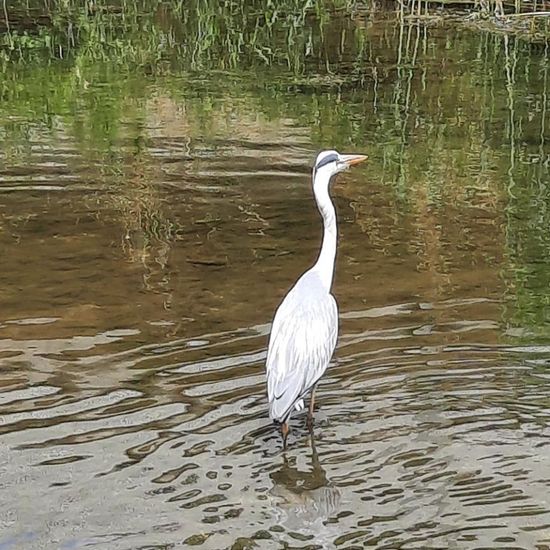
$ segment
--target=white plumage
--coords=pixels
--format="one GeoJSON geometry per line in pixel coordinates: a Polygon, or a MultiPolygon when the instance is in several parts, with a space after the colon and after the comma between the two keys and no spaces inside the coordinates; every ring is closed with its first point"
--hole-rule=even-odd
{"type": "Polygon", "coordinates": [[[315,198],[323,220],[324,231],[322,244],[318,259],[314,266],[303,274],[286,296],[276,311],[271,332],[266,363],[267,377],[267,388],[270,418],[274,421],[281,423],[285,448],[288,431],[288,421],[293,409],[299,411],[304,409],[304,398],[308,392],[312,392],[308,416],[308,420],[311,426],[314,397],[314,388],[328,366],[336,345],[338,330],[338,308],[331,291],[337,240],[336,215],[328,190],[332,176],[365,159],[364,155],[341,155],[335,151],[324,151],[318,155],[313,172],[313,186],[315,198]]]}
{"type": "Polygon", "coordinates": [[[299,280],[287,296],[276,312],[272,329],[266,366],[271,420],[284,422],[294,406],[298,411],[304,409],[303,398],[313,387],[326,370],[335,348],[338,330],[338,309],[335,299],[323,286],[315,271],[308,271],[299,280]]]}

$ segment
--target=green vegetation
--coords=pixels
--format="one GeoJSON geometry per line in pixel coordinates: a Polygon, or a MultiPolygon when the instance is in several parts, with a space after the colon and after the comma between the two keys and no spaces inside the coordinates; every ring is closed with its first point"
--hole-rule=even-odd
{"type": "MultiPolygon", "coordinates": [[[[116,60],[120,65],[136,64],[152,71],[162,70],[175,61],[191,70],[234,68],[243,64],[285,65],[296,73],[301,72],[308,56],[319,49],[323,25],[333,17],[351,15],[359,20],[371,16],[376,6],[354,0],[258,0],[247,2],[208,0],[151,0],[91,0],[84,2],[73,0],[3,0],[3,15],[0,19],[0,53],[3,61],[16,60],[71,59],[85,61],[116,60]]],[[[549,36],[549,17],[532,15],[548,13],[539,11],[536,2],[525,2],[497,0],[467,0],[437,1],[407,0],[396,3],[398,16],[418,19],[440,16],[442,12],[437,6],[466,4],[478,18],[460,18],[497,30],[507,30],[528,38],[541,40],[549,36]],[[487,21],[492,13],[498,20],[487,21]]]]}

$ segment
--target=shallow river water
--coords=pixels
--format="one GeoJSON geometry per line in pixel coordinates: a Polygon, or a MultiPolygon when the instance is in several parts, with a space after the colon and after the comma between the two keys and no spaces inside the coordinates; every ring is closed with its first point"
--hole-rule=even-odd
{"type": "Polygon", "coordinates": [[[339,15],[321,31],[308,22],[314,49],[302,68],[243,60],[226,69],[189,69],[175,63],[161,71],[122,68],[109,61],[83,59],[6,66],[0,111],[0,354],[0,549],[254,548],[500,548],[550,549],[550,236],[548,57],[546,49],[502,36],[432,25],[427,27],[339,15]],[[340,233],[334,292],[340,307],[341,332],[334,360],[318,389],[315,434],[310,438],[302,415],[294,415],[287,454],[266,412],[264,360],[272,313],[291,284],[315,259],[322,231],[310,189],[310,165],[320,148],[367,153],[370,161],[339,177],[333,188],[340,233]]]}

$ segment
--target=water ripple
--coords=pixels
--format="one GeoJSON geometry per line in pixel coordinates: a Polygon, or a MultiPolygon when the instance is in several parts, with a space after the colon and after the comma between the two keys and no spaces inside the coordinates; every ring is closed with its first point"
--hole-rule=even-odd
{"type": "MultiPolygon", "coordinates": [[[[513,526],[516,545],[547,539],[550,520],[548,458],[536,450],[550,440],[549,389],[537,369],[544,368],[532,357],[545,352],[546,346],[487,345],[467,339],[473,334],[496,330],[496,325],[481,318],[428,324],[425,316],[437,309],[478,307],[482,300],[461,303],[401,304],[341,314],[345,327],[334,362],[319,389],[315,439],[310,438],[299,414],[293,421],[290,452],[280,455],[280,438],[266,417],[263,365],[267,325],[197,335],[156,344],[126,346],[122,351],[109,352],[108,348],[140,335],[134,331],[112,331],[77,344],[59,341],[58,348],[93,352],[80,358],[77,365],[98,368],[108,361],[125,389],[70,398],[61,385],[43,384],[0,392],[2,447],[18,460],[4,468],[8,487],[30,497],[23,479],[32,479],[34,489],[65,500],[72,485],[84,493],[94,482],[96,489],[73,508],[75,514],[91,513],[93,523],[119,514],[118,506],[142,506],[135,520],[128,518],[122,540],[132,540],[132,533],[143,533],[144,509],[162,509],[166,533],[178,533],[177,510],[185,510],[187,523],[205,526],[209,542],[224,548],[236,535],[235,518],[239,518],[241,535],[277,548],[279,541],[313,541],[327,545],[374,545],[385,548],[459,544],[472,535],[490,545],[513,526]],[[107,484],[120,495],[112,504],[102,499],[100,486],[107,484]],[[370,318],[369,330],[357,331],[353,324],[370,318]],[[449,334],[461,339],[451,345],[440,340],[449,334]],[[393,328],[382,328],[389,317],[394,318],[393,328]]],[[[51,351],[51,343],[34,340],[34,355],[43,356],[42,343],[51,351]]],[[[6,340],[9,349],[25,346],[6,340]]],[[[148,529],[157,529],[152,515],[148,529]]]]}

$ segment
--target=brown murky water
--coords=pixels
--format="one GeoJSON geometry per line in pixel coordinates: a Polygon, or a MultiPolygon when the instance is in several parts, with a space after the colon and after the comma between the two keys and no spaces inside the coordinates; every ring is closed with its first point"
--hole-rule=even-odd
{"type": "MultiPolygon", "coordinates": [[[[283,73],[247,75],[237,71],[202,77],[175,72],[159,76],[117,76],[101,69],[67,101],[52,106],[46,123],[29,97],[18,112],[9,100],[2,109],[3,147],[0,175],[0,528],[0,548],[168,548],[197,545],[203,548],[550,548],[550,332],[548,302],[550,273],[547,57],[542,50],[494,36],[424,27],[363,26],[360,20],[353,23],[368,39],[369,76],[361,83],[313,81],[288,85],[283,73]],[[334,291],[341,309],[341,333],[334,362],[320,386],[313,441],[299,415],[293,418],[289,453],[282,454],[280,438],[267,417],[263,364],[272,313],[290,285],[315,258],[320,238],[319,219],[310,193],[309,168],[317,150],[335,146],[346,152],[368,152],[371,162],[340,177],[333,190],[339,216],[340,242],[334,291]],[[95,119],[94,105],[112,117],[115,91],[122,106],[116,128],[95,119]]],[[[63,64],[21,79],[59,82],[68,70],[63,64]]],[[[350,75],[349,58],[342,54],[335,67],[350,75]]]]}

